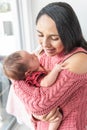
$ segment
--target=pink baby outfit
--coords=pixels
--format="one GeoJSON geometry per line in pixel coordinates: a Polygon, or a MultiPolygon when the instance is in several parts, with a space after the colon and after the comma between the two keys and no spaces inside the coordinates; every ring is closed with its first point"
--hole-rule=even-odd
{"type": "MultiPolygon", "coordinates": [[[[32,87],[24,83],[24,81],[14,82],[14,86],[15,92],[20,99],[21,99],[25,106],[27,110],[27,111],[31,112],[30,111],[34,114],[40,115],[49,113],[53,108],[60,106],[60,107],[63,111],[63,119],[59,129],[58,127],[58,130],[87,130],[87,73],[82,74],[78,74],[71,72],[68,70],[65,70],[61,71],[57,81],[52,86],[47,88],[45,87],[36,88],[32,86],[32,87]]],[[[45,68],[50,70],[51,69],[54,67],[55,63],[59,63],[62,62],[74,54],[79,52],[86,53],[87,53],[84,49],[80,48],[77,48],[68,55],[64,55],[62,54],[57,56],[49,57],[44,54],[43,55],[40,60],[41,63],[45,68]]],[[[48,125],[50,125],[46,122],[38,121],[37,124],[37,129],[35,130],[48,130],[48,125]]]]}

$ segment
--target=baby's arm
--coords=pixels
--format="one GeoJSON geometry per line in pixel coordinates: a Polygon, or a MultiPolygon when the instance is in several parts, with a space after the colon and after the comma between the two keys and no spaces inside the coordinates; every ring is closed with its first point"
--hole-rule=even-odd
{"type": "Polygon", "coordinates": [[[40,86],[44,87],[42,86],[47,87],[48,87],[52,85],[56,80],[58,75],[62,68],[62,66],[58,64],[56,64],[52,70],[41,80],[40,85],[40,86]]]}

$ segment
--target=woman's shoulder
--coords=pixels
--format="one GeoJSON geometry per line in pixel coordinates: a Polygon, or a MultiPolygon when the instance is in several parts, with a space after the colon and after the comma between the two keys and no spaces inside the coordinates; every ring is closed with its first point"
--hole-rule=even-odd
{"type": "Polygon", "coordinates": [[[77,52],[79,53],[76,53],[71,56],[64,61],[66,63],[67,67],[69,70],[70,71],[78,74],[82,74],[87,72],[87,53],[81,52],[77,52]]]}

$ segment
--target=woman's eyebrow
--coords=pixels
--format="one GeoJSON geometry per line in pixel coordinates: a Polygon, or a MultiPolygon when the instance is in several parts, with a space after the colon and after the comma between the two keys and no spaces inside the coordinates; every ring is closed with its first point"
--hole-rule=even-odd
{"type": "Polygon", "coordinates": [[[42,33],[38,30],[35,30],[39,33],[42,33]]]}
{"type": "MultiPolygon", "coordinates": [[[[60,36],[57,34],[50,34],[50,36],[60,36]]],[[[43,33],[38,30],[35,30],[39,33],[43,33]]]]}
{"type": "Polygon", "coordinates": [[[50,34],[50,36],[60,36],[57,34],[50,34]]]}

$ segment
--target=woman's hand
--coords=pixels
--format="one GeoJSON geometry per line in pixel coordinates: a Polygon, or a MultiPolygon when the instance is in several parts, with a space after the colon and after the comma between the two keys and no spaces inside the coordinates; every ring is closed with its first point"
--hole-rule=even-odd
{"type": "Polygon", "coordinates": [[[55,108],[57,109],[54,109],[47,115],[43,118],[43,121],[55,122],[59,120],[62,120],[62,115],[59,111],[59,108],[55,108]]]}
{"type": "Polygon", "coordinates": [[[50,113],[43,115],[39,116],[37,115],[33,115],[34,119],[38,120],[37,121],[41,120],[42,121],[55,122],[59,120],[62,120],[62,113],[60,113],[59,108],[54,108],[50,113]]]}

